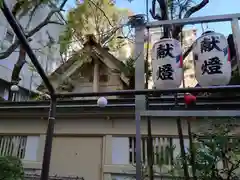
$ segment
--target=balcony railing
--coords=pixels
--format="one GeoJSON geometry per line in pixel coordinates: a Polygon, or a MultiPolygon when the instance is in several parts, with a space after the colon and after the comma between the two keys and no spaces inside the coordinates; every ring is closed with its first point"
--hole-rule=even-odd
{"type": "MultiPolygon", "coordinates": [[[[176,149],[175,151],[176,145],[173,145],[173,138],[161,137],[153,137],[152,141],[153,149],[153,164],[156,165],[163,164],[167,165],[171,165],[173,163],[174,155],[176,156],[178,149],[176,149]]],[[[129,164],[135,164],[136,162],[136,138],[134,137],[129,137],[129,164]]],[[[147,165],[147,161],[148,157],[147,152],[147,148],[148,138],[146,137],[142,137],[142,143],[141,141],[142,148],[141,146],[142,153],[141,158],[142,156],[142,163],[147,165]]]]}
{"type": "MultiPolygon", "coordinates": [[[[160,164],[169,166],[173,165],[174,160],[180,155],[180,151],[179,138],[177,137],[169,137],[155,136],[152,138],[153,156],[153,164],[156,165],[160,165],[160,164]]],[[[112,152],[112,163],[115,164],[128,165],[132,165],[134,166],[136,162],[136,138],[132,136],[130,137],[113,137],[112,152]]],[[[148,139],[145,135],[141,139],[141,160],[143,165],[147,165],[148,164],[148,160],[147,145],[148,139]]],[[[185,146],[186,150],[188,149],[189,145],[189,141],[186,137],[185,142],[185,146]]]]}
{"type": "Polygon", "coordinates": [[[36,161],[37,159],[37,152],[39,140],[39,136],[35,136],[17,135],[0,135],[0,156],[14,156],[19,158],[23,160],[30,161],[36,161]]]}
{"type": "MultiPolygon", "coordinates": [[[[152,138],[152,142],[153,152],[152,151],[153,159],[153,165],[158,169],[162,167],[166,167],[167,169],[171,169],[180,156],[180,151],[181,151],[179,139],[178,137],[155,136],[152,138]]],[[[123,165],[135,167],[136,163],[136,138],[132,136],[130,137],[113,137],[112,150],[112,164],[115,165],[123,165]]],[[[142,165],[143,167],[147,167],[148,163],[147,142],[148,140],[146,136],[141,137],[141,159],[142,165]]],[[[189,152],[189,140],[188,138],[184,138],[184,142],[185,152],[189,152]]],[[[218,162],[217,167],[221,168],[224,166],[224,162],[218,162]]]]}
{"type": "Polygon", "coordinates": [[[0,136],[0,156],[15,156],[21,158],[19,159],[23,159],[25,156],[26,147],[27,143],[27,136],[0,136]]]}

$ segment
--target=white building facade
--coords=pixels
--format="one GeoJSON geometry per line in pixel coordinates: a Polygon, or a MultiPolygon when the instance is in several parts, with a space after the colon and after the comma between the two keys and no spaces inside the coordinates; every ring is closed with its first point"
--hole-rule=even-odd
{"type": "MultiPolygon", "coordinates": [[[[58,22],[62,24],[49,24],[45,26],[39,31],[34,34],[31,39],[30,45],[38,59],[43,68],[47,74],[51,73],[61,62],[61,57],[60,57],[58,41],[60,33],[64,31],[64,20],[60,13],[56,13],[52,16],[51,21],[58,22]],[[50,39],[54,40],[54,44],[50,49],[47,45],[50,39]]],[[[35,91],[38,86],[41,82],[41,79],[37,73],[32,66],[31,61],[27,56],[26,60],[27,62],[24,66],[20,74],[21,80],[19,84],[20,88],[22,88],[26,90],[35,91]]],[[[26,29],[26,33],[30,31],[41,23],[47,16],[52,9],[50,6],[46,5],[37,9],[29,24],[30,17],[31,16],[27,15],[21,18],[20,21],[21,26],[26,29]]],[[[3,14],[0,12],[1,16],[0,23],[0,53],[6,51],[7,48],[16,40],[16,36],[10,26],[3,14]]],[[[5,59],[0,59],[0,79],[4,81],[6,86],[11,80],[12,71],[16,62],[18,58],[19,52],[19,48],[17,48],[12,54],[5,59]]],[[[0,96],[7,100],[8,91],[9,87],[1,85],[0,96]]],[[[16,0],[9,0],[5,1],[10,9],[12,8],[16,0]]]]}

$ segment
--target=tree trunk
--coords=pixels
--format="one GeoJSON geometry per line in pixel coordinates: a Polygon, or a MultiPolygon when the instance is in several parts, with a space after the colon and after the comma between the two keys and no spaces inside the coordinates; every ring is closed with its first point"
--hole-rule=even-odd
{"type": "MultiPolygon", "coordinates": [[[[18,59],[14,66],[12,73],[11,80],[11,85],[18,85],[20,80],[22,79],[19,76],[21,71],[23,67],[26,62],[26,52],[22,45],[20,45],[20,49],[18,59]]],[[[9,90],[9,95],[8,100],[11,101],[13,97],[13,93],[11,91],[11,86],[9,90]]]]}
{"type": "MultiPolygon", "coordinates": [[[[159,6],[160,4],[161,14],[162,20],[166,20],[170,19],[168,17],[168,12],[167,1],[165,0],[158,0],[159,6]]],[[[170,28],[169,30],[169,25],[167,25],[163,27],[163,38],[168,38],[169,36],[169,32],[170,28]]]]}

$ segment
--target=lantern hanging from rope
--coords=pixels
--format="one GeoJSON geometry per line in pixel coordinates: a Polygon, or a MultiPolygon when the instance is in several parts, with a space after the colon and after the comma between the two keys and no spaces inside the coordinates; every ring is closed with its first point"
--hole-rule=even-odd
{"type": "Polygon", "coordinates": [[[193,51],[195,71],[196,78],[200,86],[208,86],[227,85],[229,82],[231,78],[231,68],[230,53],[228,45],[227,40],[223,34],[217,33],[213,31],[208,31],[204,33],[203,33],[201,37],[197,39],[195,45],[194,43],[193,51]]]}
{"type": "Polygon", "coordinates": [[[164,38],[154,44],[152,50],[152,58],[153,74],[153,78],[154,86],[158,89],[178,88],[181,84],[182,78],[183,68],[182,70],[183,62],[182,55],[182,51],[180,42],[174,39],[168,38],[164,38]]]}

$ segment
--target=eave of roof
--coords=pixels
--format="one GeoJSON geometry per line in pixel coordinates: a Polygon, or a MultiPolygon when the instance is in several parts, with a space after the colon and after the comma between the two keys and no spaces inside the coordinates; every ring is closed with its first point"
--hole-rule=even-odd
{"type": "MultiPolygon", "coordinates": [[[[22,90],[26,92],[30,92],[32,95],[36,95],[39,93],[34,91],[33,91],[22,86],[18,85],[21,91],[22,90]]],[[[11,83],[4,79],[0,79],[0,81],[4,82],[10,89],[11,83]]]]}

